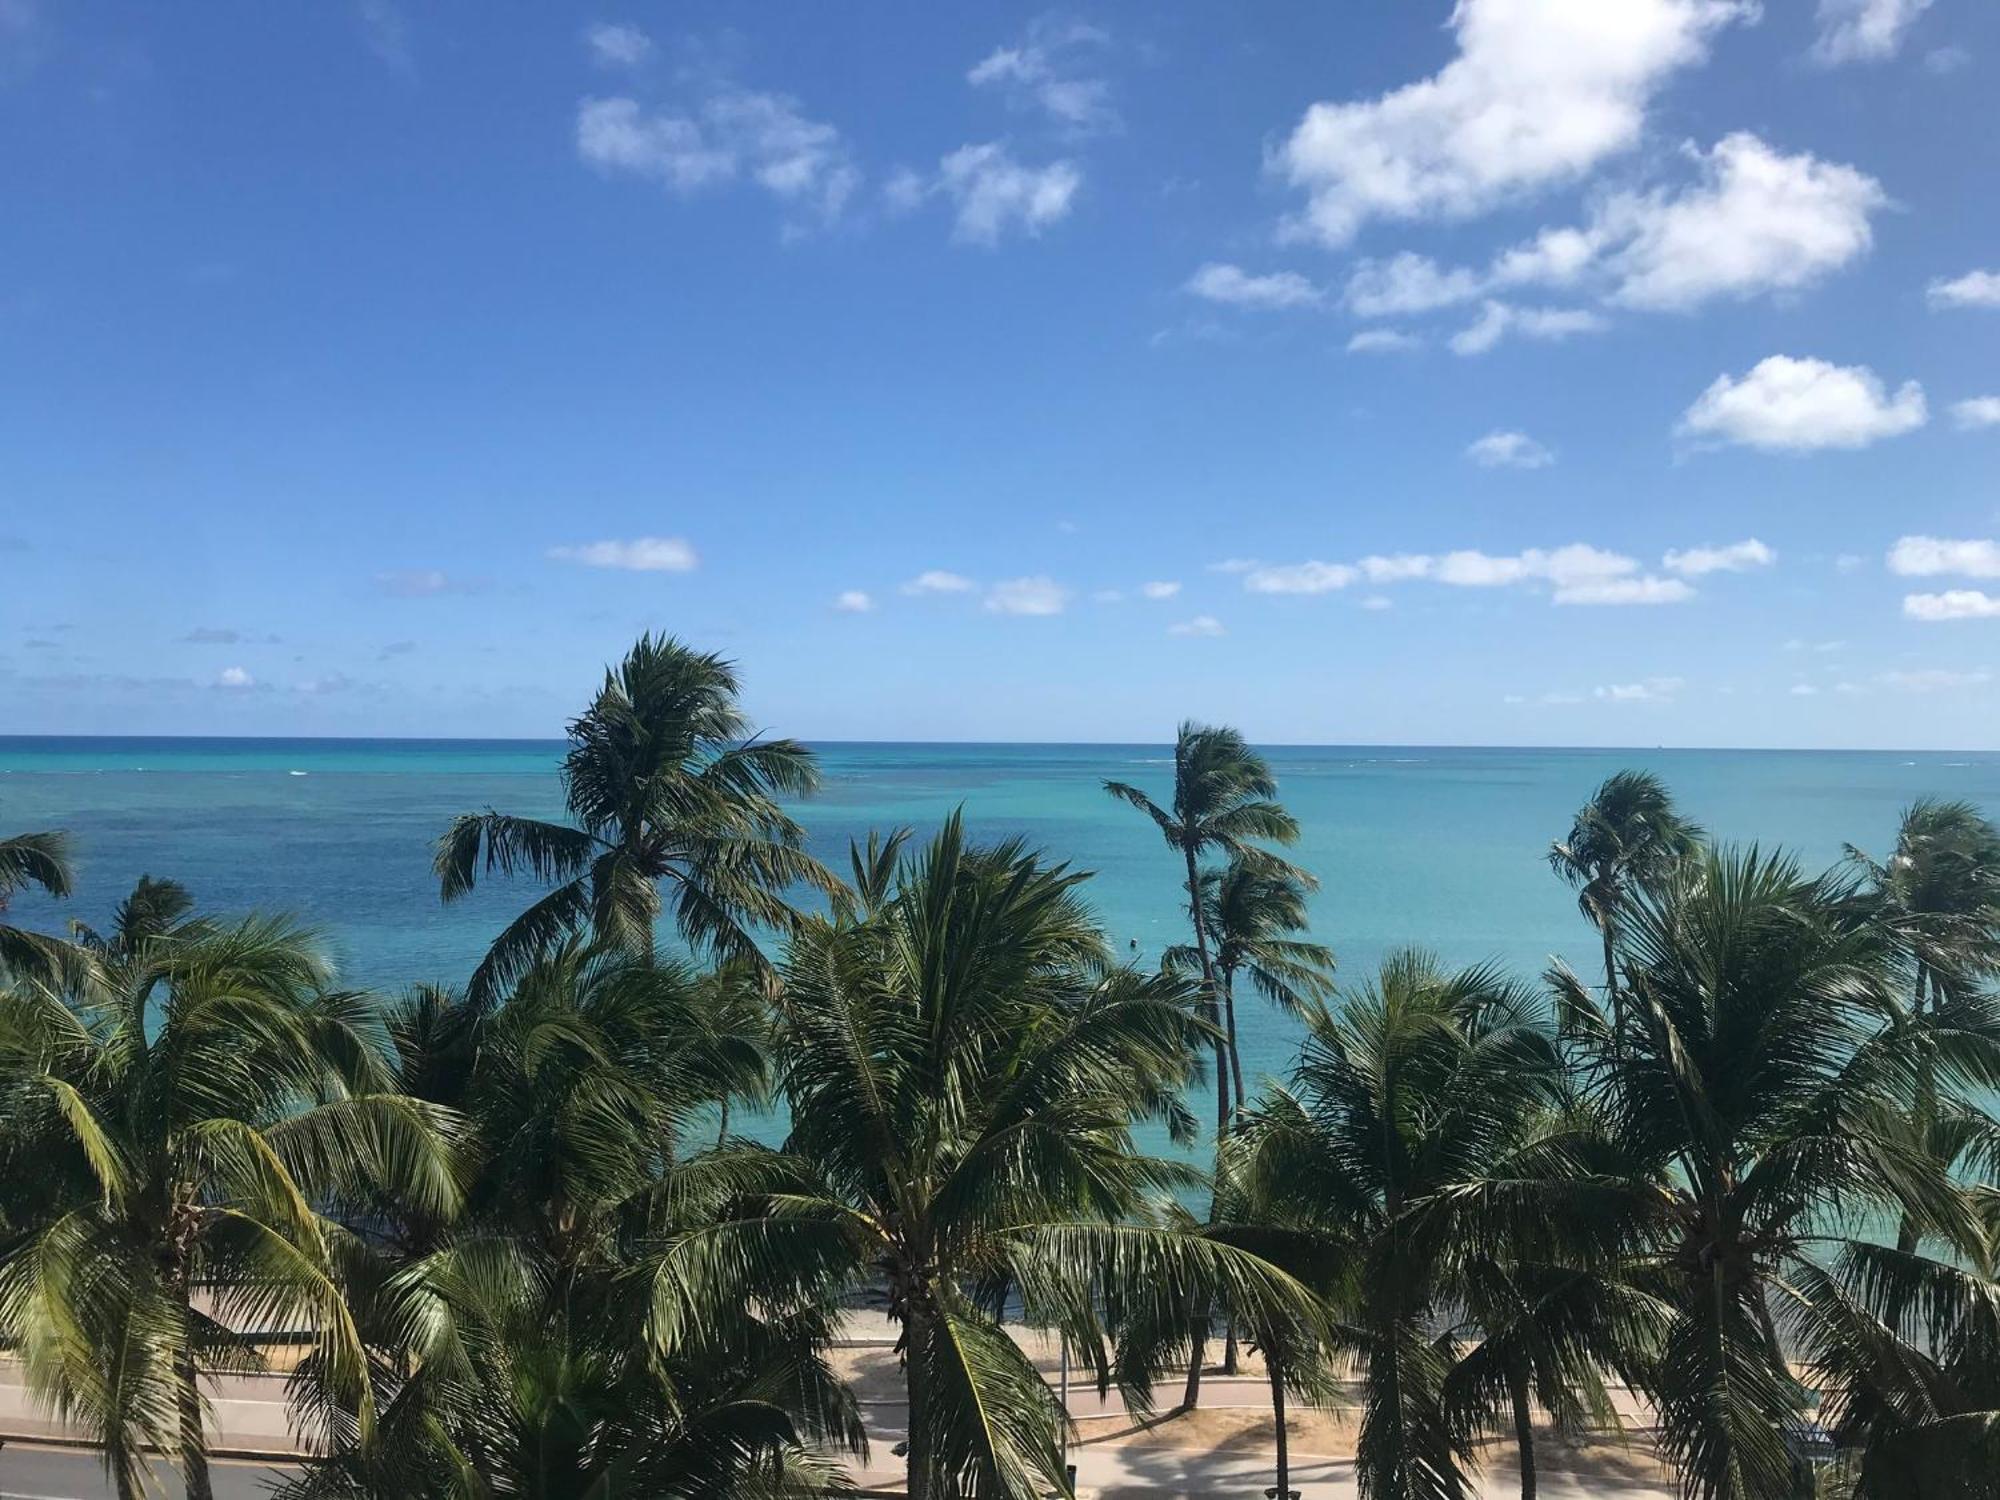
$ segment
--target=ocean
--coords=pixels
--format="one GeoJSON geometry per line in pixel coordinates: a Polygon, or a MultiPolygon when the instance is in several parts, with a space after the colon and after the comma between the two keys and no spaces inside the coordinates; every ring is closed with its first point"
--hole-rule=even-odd
{"type": "MultiPolygon", "coordinates": [[[[530,899],[531,887],[492,883],[451,908],[438,902],[431,845],[454,814],[491,808],[533,816],[560,817],[559,742],[0,738],[0,834],[60,827],[75,837],[80,888],[69,903],[18,897],[9,920],[56,931],[72,915],[99,924],[142,872],[182,880],[212,912],[290,912],[321,934],[345,984],[392,994],[417,981],[461,981],[498,927],[530,899]]],[[[1358,982],[1389,949],[1417,943],[1454,962],[1494,960],[1531,979],[1558,955],[1590,974],[1596,965],[1594,936],[1545,862],[1545,851],[1598,781],[1622,767],[1650,768],[1667,780],[1686,812],[1725,840],[1783,846],[1814,867],[1840,859],[1844,843],[1880,853],[1892,842],[1900,809],[1924,793],[1969,799],[2000,814],[2000,754],[1283,746],[1266,750],[1304,835],[1291,856],[1319,877],[1312,933],[1336,948],[1342,978],[1358,982]]],[[[847,841],[871,828],[930,828],[957,806],[978,836],[1018,835],[1093,876],[1085,888],[1116,945],[1147,964],[1183,934],[1177,864],[1149,821],[1101,791],[1105,778],[1135,781],[1166,801],[1171,761],[1165,745],[821,744],[822,793],[797,807],[819,857],[844,869],[847,841]]],[[[1296,1042],[1290,1027],[1252,998],[1241,1016],[1247,1073],[1282,1074],[1296,1042]]]]}

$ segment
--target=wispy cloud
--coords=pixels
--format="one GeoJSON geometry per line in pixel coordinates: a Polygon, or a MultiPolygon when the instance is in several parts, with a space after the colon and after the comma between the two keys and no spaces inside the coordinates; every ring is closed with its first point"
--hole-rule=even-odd
{"type": "Polygon", "coordinates": [[[651,59],[655,52],[655,46],[648,34],[634,24],[599,22],[587,27],[583,33],[585,46],[593,62],[602,67],[620,69],[638,68],[651,59]]]}
{"type": "Polygon", "coordinates": [[[934,569],[925,571],[901,585],[901,592],[910,595],[941,594],[958,594],[972,591],[977,586],[972,579],[948,570],[934,569]]]}
{"type": "Polygon", "coordinates": [[[1721,546],[1705,546],[1667,551],[1661,564],[1670,571],[1689,577],[1699,577],[1718,572],[1743,572],[1770,566],[1776,561],[1776,553],[1758,539],[1752,538],[1721,546]]]}
{"type": "Polygon", "coordinates": [[[628,540],[608,540],[572,545],[561,545],[550,548],[547,554],[550,559],[596,568],[641,572],[686,572],[694,570],[700,562],[692,545],[683,538],[647,536],[628,540]]]}
{"type": "Polygon", "coordinates": [[[1066,134],[1081,136],[1116,130],[1122,123],[1113,102],[1110,83],[1095,71],[1111,41],[1108,33],[1096,26],[1044,16],[1030,25],[1025,35],[1011,45],[999,46],[967,71],[967,82],[978,88],[999,89],[1011,107],[1037,114],[1066,134]]]}
{"type": "Polygon", "coordinates": [[[1015,616],[1051,616],[1061,614],[1066,608],[1071,596],[1069,591],[1046,575],[1034,575],[995,583],[987,593],[983,606],[989,611],[1015,616]]]}
{"type": "Polygon", "coordinates": [[[1477,465],[1488,468],[1503,467],[1523,469],[1537,469],[1551,466],[1555,461],[1555,455],[1550,449],[1520,431],[1496,430],[1474,441],[1466,450],[1467,457],[1477,465]]]}
{"type": "Polygon", "coordinates": [[[1213,638],[1225,635],[1226,631],[1221,621],[1211,614],[1201,614],[1186,620],[1173,623],[1167,627],[1169,635],[1180,637],[1213,638]]]}
{"type": "Polygon", "coordinates": [[[1325,292],[1299,273],[1286,271],[1252,274],[1233,264],[1212,262],[1200,266],[1184,285],[1183,290],[1189,294],[1214,303],[1260,310],[1278,310],[1316,306],[1324,302],[1325,292]]]}
{"type": "Polygon", "coordinates": [[[836,596],[833,602],[833,607],[836,611],[846,613],[870,613],[875,607],[873,599],[866,591],[856,589],[844,590],[836,596]]]}

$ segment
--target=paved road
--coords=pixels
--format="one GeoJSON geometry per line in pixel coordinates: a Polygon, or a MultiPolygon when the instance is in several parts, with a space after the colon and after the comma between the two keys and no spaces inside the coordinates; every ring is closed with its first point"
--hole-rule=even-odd
{"type": "MultiPolygon", "coordinates": [[[[11,1441],[0,1452],[0,1500],[114,1500],[115,1492],[95,1454],[71,1449],[35,1448],[11,1441]]],[[[265,1466],[217,1460],[211,1470],[216,1500],[262,1500],[283,1471],[265,1466]]],[[[159,1465],[153,1494],[167,1500],[180,1500],[184,1492],[175,1471],[159,1465]]]]}

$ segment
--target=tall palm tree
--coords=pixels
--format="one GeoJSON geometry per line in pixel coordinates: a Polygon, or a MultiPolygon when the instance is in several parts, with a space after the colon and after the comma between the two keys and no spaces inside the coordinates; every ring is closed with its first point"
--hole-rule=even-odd
{"type": "Polygon", "coordinates": [[[0,993],[0,1179],[15,1198],[0,1259],[0,1333],[20,1350],[27,1389],[93,1434],[121,1498],[140,1493],[146,1447],[176,1452],[191,1500],[210,1500],[202,1372],[255,1365],[258,1330],[311,1327],[330,1378],[357,1397],[359,1422],[371,1420],[362,1380],[364,1355],[334,1271],[346,1232],[319,1210],[338,1196],[384,1185],[443,1214],[456,1200],[449,1115],[392,1092],[369,1033],[373,1010],[365,998],[326,991],[324,969],[303,933],[282,921],[255,918],[181,939],[169,932],[142,939],[78,999],[33,982],[0,993]]]}
{"type": "Polygon", "coordinates": [[[1575,816],[1567,837],[1552,844],[1547,858],[1555,873],[1578,892],[1579,909],[1599,932],[1602,941],[1606,1002],[1615,1036],[1621,1033],[1624,1010],[1617,979],[1616,951],[1618,926],[1633,895],[1659,883],[1696,850],[1704,836],[1701,827],[1679,814],[1665,785],[1652,772],[1620,771],[1603,782],[1575,816]]]}
{"type": "Polygon", "coordinates": [[[1277,783],[1266,762],[1235,729],[1183,721],[1176,734],[1171,806],[1164,809],[1136,785],[1106,780],[1104,790],[1148,814],[1182,862],[1196,961],[1203,981],[1203,1002],[1218,1037],[1215,1047],[1218,1137],[1227,1129],[1231,1108],[1231,1061],[1228,1035],[1221,1025],[1221,985],[1214,961],[1214,943],[1202,894],[1201,862],[1216,851],[1233,860],[1262,857],[1275,870],[1298,875],[1258,846],[1260,841],[1290,846],[1300,834],[1296,820],[1276,801],[1277,783]]]}
{"type": "Polygon", "coordinates": [[[61,832],[39,832],[0,839],[0,968],[23,974],[50,976],[61,966],[61,945],[57,940],[9,924],[4,920],[12,897],[22,890],[35,888],[59,900],[71,895],[73,880],[69,837],[61,832]]]}
{"type": "Polygon", "coordinates": [[[839,882],[805,851],[803,829],[782,809],[781,798],[809,794],[818,784],[811,751],[793,740],[756,738],[738,704],[738,678],[731,662],[649,633],[607,675],[591,705],[571,723],[562,777],[570,824],[489,812],[459,816],[439,841],[435,864],[445,902],[471,892],[480,873],[527,874],[555,885],[500,933],[468,985],[475,1000],[491,1000],[552,944],[579,932],[649,957],[666,887],[678,932],[694,948],[768,968],[756,931],[787,929],[796,917],[786,894],[798,885],[835,893],[839,882]]]}
{"type": "MultiPolygon", "coordinates": [[[[1236,1111],[1247,1105],[1236,1023],[1235,980],[1241,973],[1261,995],[1286,1014],[1296,1016],[1332,995],[1335,957],[1331,947],[1294,937],[1308,927],[1307,898],[1317,884],[1310,876],[1256,853],[1237,855],[1225,868],[1204,870],[1200,877],[1205,928],[1214,944],[1213,965],[1220,991],[1236,1111]]],[[[1192,945],[1175,945],[1163,957],[1164,966],[1199,975],[1199,952],[1192,945]]]]}
{"type": "Polygon", "coordinates": [[[706,976],[574,943],[536,960],[498,1009],[435,988],[416,991],[390,1017],[398,1080],[412,1095],[448,1105],[465,1118],[470,1176],[462,1212],[446,1221],[392,1194],[366,1205],[374,1251],[352,1254],[343,1269],[361,1336],[371,1350],[370,1389],[378,1417],[371,1435],[354,1422],[352,1400],[310,1359],[295,1386],[303,1426],[325,1435],[325,1454],[288,1493],[291,1498],[397,1496],[461,1491],[582,1500],[632,1493],[722,1497],[818,1493],[830,1477],[809,1446],[860,1444],[859,1418],[822,1358],[832,1338],[833,1304],[788,1274],[759,1280],[728,1301],[710,1300],[663,1338],[650,1337],[652,1265],[682,1238],[732,1214],[746,1192],[796,1184],[798,1172],[768,1151],[742,1146],[689,1150],[698,1115],[721,1098],[762,1085],[765,1018],[742,988],[715,994],[706,976]]]}
{"type": "Polygon", "coordinates": [[[762,1213],[687,1235],[658,1263],[655,1328],[682,1325],[710,1300],[736,1302],[735,1280],[777,1267],[816,1268],[837,1285],[886,1285],[890,1314],[898,1323],[909,1405],[909,1491],[914,1500],[970,1495],[1016,1500],[1067,1490],[1058,1440],[1067,1419],[1044,1379],[999,1322],[1001,1307],[1015,1298],[1029,1324],[1053,1328],[1142,1404],[1163,1359],[1185,1356],[1186,1301],[1225,1288],[1234,1303],[1315,1320],[1311,1295],[1257,1258],[1164,1219],[1155,1195],[1199,1180],[1188,1169],[1135,1152],[1133,1121],[1158,1115],[1183,1139],[1195,1128],[1180,1099],[1199,1050],[1213,1040],[1179,980],[1113,967],[1102,933],[1076,895],[1082,876],[1042,862],[1016,841],[975,849],[955,815],[923,851],[902,862],[891,896],[872,917],[811,922],[788,944],[779,1030],[780,1088],[793,1122],[787,1149],[813,1173],[815,1188],[771,1195],[762,1213]],[[1180,1331],[1175,1348],[1107,1350],[1106,1321],[1129,1319],[1180,1331]]]}
{"type": "MultiPolygon", "coordinates": [[[[1801,1401],[1780,1340],[1775,1311],[1827,1261],[1857,1252],[1842,1230],[1885,1214],[1910,1217],[1924,1231],[1953,1237],[1968,1232],[1965,1202],[1926,1153],[1911,1146],[1901,1125],[1920,1070],[1909,1027],[1900,1024],[1891,957],[1879,927],[1851,921],[1852,885],[1840,877],[1806,878],[1793,861],[1752,850],[1701,854],[1631,906],[1620,934],[1632,1008],[1624,1037],[1586,1026],[1576,1034],[1590,1088],[1633,1172],[1634,1228],[1648,1243],[1638,1267],[1672,1309],[1650,1382],[1666,1448],[1681,1467],[1686,1492],[1713,1500],[1772,1500],[1793,1494],[1794,1466],[1779,1435],[1801,1401]]],[[[1938,1032],[1941,1096],[1964,1105],[1980,1080],[1995,1076],[1989,1018],[1938,1032]]]]}
{"type": "MultiPolygon", "coordinates": [[[[1104,790],[1147,814],[1182,861],[1196,967],[1202,980],[1200,998],[1203,1018],[1213,1026],[1217,1147],[1227,1132],[1235,1103],[1241,1101],[1240,1068],[1223,1014],[1225,1001],[1202,891],[1201,862],[1213,852],[1231,859],[1261,859],[1274,871],[1302,877],[1256,841],[1291,845],[1299,835],[1297,822],[1276,800],[1277,783],[1266,761],[1232,728],[1182,721],[1176,735],[1171,806],[1164,809],[1140,788],[1120,781],[1105,781],[1104,790]]],[[[1195,1338],[1182,1404],[1190,1409],[1198,1403],[1209,1319],[1206,1307],[1188,1310],[1195,1338]]],[[[1236,1366],[1236,1337],[1233,1323],[1226,1334],[1224,1369],[1232,1374],[1236,1366]]]]}
{"type": "MultiPolygon", "coordinates": [[[[1228,1144],[1229,1171],[1256,1235],[1273,1236],[1293,1256],[1314,1258],[1337,1317],[1335,1343],[1359,1359],[1367,1392],[1356,1462],[1363,1493],[1381,1500],[1461,1500],[1474,1437],[1486,1426],[1494,1396],[1506,1403],[1526,1366],[1540,1388],[1557,1398],[1599,1361],[1616,1359],[1644,1326],[1646,1301],[1596,1271],[1611,1259],[1621,1219],[1605,1212],[1588,1168],[1588,1134],[1566,1110],[1563,1060],[1553,1031],[1530,996],[1487,967],[1450,971],[1421,951],[1389,956],[1372,982],[1345,995],[1338,1014],[1315,1007],[1291,1087],[1269,1089],[1228,1144]]],[[[1523,1431],[1524,1476],[1533,1474],[1529,1435],[1523,1431]]]]}

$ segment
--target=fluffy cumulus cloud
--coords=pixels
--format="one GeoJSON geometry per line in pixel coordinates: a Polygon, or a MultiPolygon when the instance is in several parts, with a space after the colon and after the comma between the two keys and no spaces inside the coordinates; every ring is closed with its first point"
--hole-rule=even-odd
{"type": "Polygon", "coordinates": [[[1740,378],[1723,374],[1687,409],[1678,430],[1682,438],[1701,444],[1737,444],[1767,451],[1799,453],[1825,449],[1856,449],[1923,427],[1928,415],[1923,389],[1915,380],[1906,382],[1892,394],[1872,370],[1864,366],[1837,366],[1819,359],[1771,356],[1740,378]]]}
{"type": "Polygon", "coordinates": [[[1555,454],[1549,449],[1520,431],[1496,430],[1476,440],[1466,450],[1468,459],[1482,467],[1505,467],[1536,470],[1554,464],[1555,454]]]}
{"type": "Polygon", "coordinates": [[[1343,589],[1363,580],[1376,586],[1418,581],[1465,588],[1530,587],[1547,591],[1552,602],[1561,605],[1655,605],[1677,603],[1693,597],[1693,590],[1681,579],[1643,575],[1636,559],[1577,542],[1563,547],[1497,555],[1469,549],[1436,554],[1369,555],[1352,564],[1315,561],[1279,566],[1255,566],[1244,573],[1244,587],[1251,592],[1271,594],[1319,594],[1343,589]]]}
{"type": "Polygon", "coordinates": [[[1082,135],[1116,130],[1121,122],[1112,100],[1110,83],[1093,71],[1111,42],[1108,32],[1088,24],[1045,15],[1030,26],[1025,36],[1014,43],[996,48],[968,71],[967,80],[972,86],[1000,90],[1011,107],[1037,113],[1066,133],[1082,135]]]}
{"type": "Polygon", "coordinates": [[[1288,271],[1252,274],[1233,264],[1209,263],[1200,267],[1184,285],[1183,291],[1205,300],[1227,305],[1257,309],[1286,309],[1319,305],[1324,299],[1323,291],[1299,273],[1288,271]]]}
{"type": "Polygon", "coordinates": [[[1954,278],[1937,278],[1927,286],[1927,301],[1935,309],[1962,308],[2000,309],[2000,271],[1974,269],[1954,278]]]}
{"type": "Polygon", "coordinates": [[[691,108],[650,109],[631,97],[586,98],[578,105],[575,147],[582,160],[602,173],[638,175],[683,196],[742,180],[752,181],[780,201],[790,215],[789,228],[800,229],[837,220],[862,178],[847,144],[836,127],[807,118],[789,96],[727,86],[715,89],[691,108]]]}
{"type": "Polygon", "coordinates": [[[1704,546],[1668,551],[1663,558],[1663,567],[1686,577],[1699,577],[1718,572],[1743,572],[1770,566],[1777,559],[1774,550],[1754,537],[1740,542],[1721,546],[1704,546]]]}
{"type": "Polygon", "coordinates": [[[1815,60],[1827,65],[1880,61],[1895,56],[1910,29],[1933,0],[1819,0],[1816,14],[1818,33],[1811,52],[1815,60]]]}
{"type": "Polygon", "coordinates": [[[2000,578],[2000,542],[1990,539],[1946,539],[1923,535],[1909,535],[1898,539],[1889,550],[1885,559],[1888,570],[1897,575],[1921,577],[1949,575],[1979,578],[2000,578]]]}
{"type": "Polygon", "coordinates": [[[1955,402],[1950,409],[1954,423],[1959,429],[1968,431],[2000,426],[2000,396],[1982,396],[1955,402]]]}
{"type": "Polygon", "coordinates": [[[1226,634],[1224,625],[1213,615],[1202,614],[1168,626],[1168,633],[1173,636],[1211,638],[1226,634]]]}
{"type": "Polygon", "coordinates": [[[217,685],[223,688],[235,690],[247,689],[255,686],[255,679],[247,670],[239,666],[232,666],[223,669],[217,679],[217,685]]]}
{"type": "Polygon", "coordinates": [[[1549,186],[1578,180],[1602,161],[1637,144],[1651,100],[1674,72],[1701,61],[1716,30],[1756,14],[1750,0],[1462,0],[1452,15],[1458,54],[1437,74],[1368,101],[1314,103],[1275,155],[1274,166],[1307,198],[1294,229],[1331,246],[1345,245],[1368,221],[1464,218],[1549,186]]]}
{"type": "Polygon", "coordinates": [[[942,594],[960,594],[972,591],[976,586],[973,580],[955,572],[938,569],[931,569],[922,572],[902,585],[901,592],[911,595],[942,594]]]}
{"type": "Polygon", "coordinates": [[[875,606],[872,598],[865,590],[851,589],[840,592],[833,602],[833,608],[837,611],[845,613],[866,613],[872,611],[875,606]]]}
{"type": "Polygon", "coordinates": [[[584,44],[591,59],[600,66],[608,68],[631,68],[640,66],[651,58],[655,50],[654,44],[649,36],[636,25],[600,22],[588,26],[584,33],[584,44]]]}
{"type": "Polygon", "coordinates": [[[1930,623],[1976,619],[2000,618],[2000,597],[1975,589],[1954,589],[1932,593],[1916,593],[1905,596],[1902,606],[1904,615],[1910,619],[1930,623]]]}
{"type": "Polygon", "coordinates": [[[547,554],[552,559],[595,568],[639,572],[687,572],[696,569],[699,560],[694,548],[684,538],[647,536],[628,540],[610,540],[552,547],[547,554]]]}
{"type": "Polygon", "coordinates": [[[1051,616],[1061,614],[1067,606],[1070,596],[1069,591],[1044,574],[997,582],[987,593],[983,606],[991,612],[1021,616],[1051,616]]]}
{"type": "Polygon", "coordinates": [[[1584,294],[1614,306],[1653,311],[1686,311],[1718,298],[1738,299],[1802,290],[1867,254],[1872,245],[1872,218],[1889,204],[1878,181],[1854,168],[1805,154],[1783,154],[1750,133],[1738,132],[1704,152],[1690,145],[1684,155],[1696,166],[1696,181],[1680,188],[1614,194],[1600,200],[1583,225],[1553,227],[1496,255],[1485,268],[1446,267],[1413,252],[1359,265],[1342,297],[1348,309],[1363,317],[1408,315],[1536,288],[1584,294]]]}

